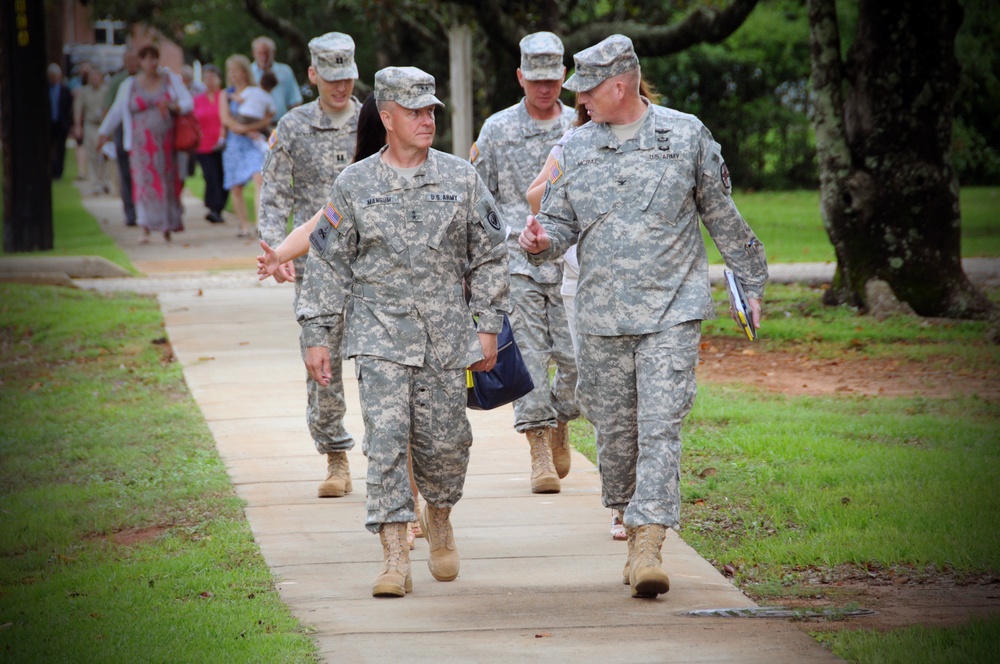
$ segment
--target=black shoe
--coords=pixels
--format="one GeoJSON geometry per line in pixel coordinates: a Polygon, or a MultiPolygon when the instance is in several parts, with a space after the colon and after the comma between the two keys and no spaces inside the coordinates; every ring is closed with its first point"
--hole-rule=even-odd
{"type": "Polygon", "coordinates": [[[223,219],[219,213],[214,211],[211,211],[205,215],[205,219],[212,223],[223,223],[223,219]]]}

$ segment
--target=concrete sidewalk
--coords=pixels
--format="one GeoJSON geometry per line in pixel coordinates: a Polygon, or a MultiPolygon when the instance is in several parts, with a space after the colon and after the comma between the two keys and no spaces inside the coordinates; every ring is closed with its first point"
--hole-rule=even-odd
{"type": "Polygon", "coordinates": [[[304,372],[299,355],[291,286],[259,285],[253,273],[254,244],[235,239],[235,223],[214,227],[200,219],[201,203],[186,199],[188,229],[168,248],[156,237],[151,245],[137,246],[138,231],[123,226],[115,199],[84,200],[148,278],[78,283],[91,288],[126,288],[158,294],[170,339],[188,385],[206,419],[238,493],[247,502],[246,514],[265,558],[277,577],[280,595],[303,622],[311,626],[323,657],[330,662],[382,662],[388,658],[417,662],[813,662],[837,661],[794,623],[778,620],[694,617],[684,613],[698,609],[749,607],[755,605],[672,532],[664,548],[665,568],[671,576],[671,592],[655,600],[633,600],[621,579],[627,544],[610,540],[608,511],[601,506],[597,470],[578,452],[559,495],[532,495],[529,488],[530,463],[526,441],[512,429],[512,409],[470,413],[475,439],[464,497],[453,513],[456,539],[462,559],[460,576],[450,584],[434,581],[426,567],[427,543],[421,539],[412,553],[414,591],[404,599],[373,599],[369,589],[382,561],[379,540],[364,529],[365,461],[360,450],[363,429],[352,362],[343,367],[349,407],[346,425],[359,443],[349,455],[355,492],[341,499],[316,499],[316,485],[325,475],[325,458],[315,453],[305,422],[304,372]],[[217,272],[235,265],[240,271],[217,272]]]}

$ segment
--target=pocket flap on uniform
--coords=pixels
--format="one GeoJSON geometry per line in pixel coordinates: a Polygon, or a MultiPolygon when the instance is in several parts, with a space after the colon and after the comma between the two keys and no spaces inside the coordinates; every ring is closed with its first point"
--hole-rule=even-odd
{"type": "Polygon", "coordinates": [[[673,352],[671,358],[671,365],[673,370],[680,371],[693,370],[697,366],[698,360],[698,353],[697,349],[690,349],[686,350],[678,350],[673,352]]]}

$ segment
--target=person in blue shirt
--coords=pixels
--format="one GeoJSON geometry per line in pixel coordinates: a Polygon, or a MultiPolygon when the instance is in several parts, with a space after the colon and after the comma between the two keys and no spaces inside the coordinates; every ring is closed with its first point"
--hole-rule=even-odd
{"type": "Polygon", "coordinates": [[[300,89],[293,71],[287,64],[281,63],[275,61],[276,46],[273,40],[264,35],[253,40],[252,45],[253,64],[252,68],[256,84],[260,82],[261,75],[265,72],[269,71],[273,73],[277,79],[277,85],[271,92],[277,110],[273,119],[275,123],[290,109],[302,104],[303,100],[300,89]]]}

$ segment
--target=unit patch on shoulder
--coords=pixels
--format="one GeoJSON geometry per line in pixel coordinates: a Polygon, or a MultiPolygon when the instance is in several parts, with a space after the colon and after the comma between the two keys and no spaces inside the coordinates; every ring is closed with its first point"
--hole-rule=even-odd
{"type": "Polygon", "coordinates": [[[553,185],[562,176],[563,172],[559,164],[558,160],[555,160],[549,172],[548,182],[553,185]]]}
{"type": "Polygon", "coordinates": [[[271,134],[268,140],[268,145],[269,149],[273,149],[278,142],[277,137],[277,131],[278,130],[274,129],[271,134]]]}
{"type": "Polygon", "coordinates": [[[330,227],[327,219],[321,218],[317,224],[315,229],[309,236],[310,243],[318,252],[323,253],[329,240],[330,231],[330,227]]]}
{"type": "Polygon", "coordinates": [[[725,163],[723,162],[720,168],[720,178],[723,185],[727,190],[731,189],[732,185],[730,173],[725,163]]]}
{"type": "Polygon", "coordinates": [[[500,230],[501,226],[500,218],[498,214],[495,209],[491,209],[487,216],[487,220],[490,225],[496,230],[500,230]]]}
{"type": "Polygon", "coordinates": [[[333,228],[338,228],[342,218],[342,216],[337,209],[333,206],[332,202],[329,202],[324,209],[324,216],[326,217],[333,228]]]}
{"type": "Polygon", "coordinates": [[[474,163],[480,154],[475,141],[470,148],[470,154],[469,159],[470,163],[474,163]]]}

